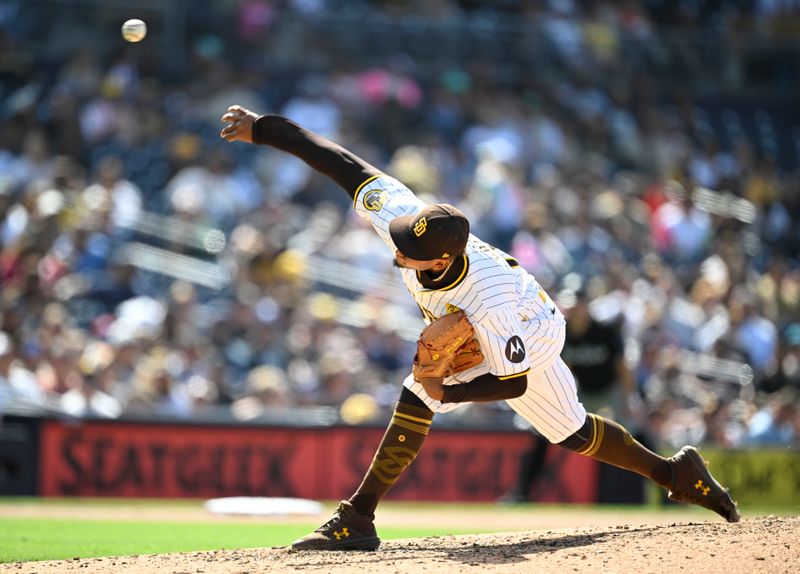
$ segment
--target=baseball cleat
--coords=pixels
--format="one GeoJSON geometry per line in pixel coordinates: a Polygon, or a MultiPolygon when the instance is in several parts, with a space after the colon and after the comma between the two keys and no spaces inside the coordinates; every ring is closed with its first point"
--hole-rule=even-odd
{"type": "Polygon", "coordinates": [[[380,544],[372,518],[359,513],[349,501],[341,501],[332,518],[313,532],[293,542],[290,551],[323,550],[376,550],[380,544]]]}
{"type": "Polygon", "coordinates": [[[718,513],[729,522],[739,522],[740,516],[736,504],[730,497],[728,489],[722,487],[714,478],[707,469],[708,464],[702,457],[697,449],[692,446],[684,446],[678,453],[668,459],[673,471],[673,484],[668,496],[670,500],[698,505],[718,513]]]}

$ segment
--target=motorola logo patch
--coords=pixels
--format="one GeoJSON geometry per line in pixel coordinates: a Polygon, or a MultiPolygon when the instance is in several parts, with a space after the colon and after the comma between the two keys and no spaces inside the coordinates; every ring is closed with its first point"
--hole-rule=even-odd
{"type": "Polygon", "coordinates": [[[515,335],[508,340],[505,349],[505,355],[508,360],[513,363],[521,363],[525,358],[525,347],[523,342],[520,337],[515,335]]]}

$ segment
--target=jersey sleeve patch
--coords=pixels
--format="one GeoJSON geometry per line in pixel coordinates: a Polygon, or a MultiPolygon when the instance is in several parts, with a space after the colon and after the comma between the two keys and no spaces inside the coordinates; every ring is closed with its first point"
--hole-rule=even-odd
{"type": "MultiPolygon", "coordinates": [[[[370,177],[360,184],[356,190],[353,197],[354,201],[354,208],[356,208],[359,196],[363,188],[373,181],[384,175],[379,174],[370,177]]],[[[374,208],[367,207],[366,196],[372,196],[373,192],[381,192],[384,190],[377,189],[375,190],[370,190],[365,194],[364,203],[365,208],[371,211],[378,211],[382,207],[383,203],[374,208]]],[[[384,200],[385,202],[385,195],[384,200]]]]}
{"type": "Polygon", "coordinates": [[[513,363],[521,363],[526,357],[525,345],[521,338],[517,335],[514,335],[507,340],[505,347],[504,353],[507,360],[513,363]]]}
{"type": "Polygon", "coordinates": [[[380,211],[385,204],[387,195],[386,191],[382,189],[375,189],[365,192],[362,201],[363,207],[369,211],[380,211]]]}

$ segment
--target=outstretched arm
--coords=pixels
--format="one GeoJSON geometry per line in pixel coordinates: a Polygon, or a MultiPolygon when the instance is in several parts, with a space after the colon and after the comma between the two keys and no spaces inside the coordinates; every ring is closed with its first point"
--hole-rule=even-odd
{"type": "Polygon", "coordinates": [[[312,168],[329,177],[342,187],[353,197],[359,186],[366,180],[382,172],[354,154],[337,144],[320,135],[305,129],[285,117],[274,115],[259,115],[243,107],[235,105],[229,107],[220,120],[228,124],[220,131],[220,137],[229,141],[238,141],[271,146],[296,156],[308,164],[312,168]]]}

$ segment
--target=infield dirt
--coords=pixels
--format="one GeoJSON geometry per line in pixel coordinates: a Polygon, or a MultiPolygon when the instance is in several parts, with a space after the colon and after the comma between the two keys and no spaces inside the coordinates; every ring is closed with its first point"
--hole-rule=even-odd
{"type": "Polygon", "coordinates": [[[780,517],[772,516],[748,518],[737,524],[728,524],[712,517],[707,521],[669,523],[658,520],[637,525],[630,517],[607,515],[602,525],[543,529],[509,533],[436,537],[387,541],[375,552],[327,552],[294,553],[285,548],[269,548],[19,563],[0,565],[0,571],[24,574],[88,573],[93,574],[200,574],[301,573],[314,574],[412,574],[435,572],[465,574],[482,573],[669,573],[688,572],[729,574],[800,573],[800,517],[780,517]]]}

